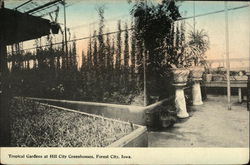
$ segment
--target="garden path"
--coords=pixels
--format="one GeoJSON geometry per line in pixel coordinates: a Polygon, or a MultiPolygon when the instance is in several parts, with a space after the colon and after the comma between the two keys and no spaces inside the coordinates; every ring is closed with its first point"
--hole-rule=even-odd
{"type": "Polygon", "coordinates": [[[149,132],[149,147],[249,147],[249,111],[247,111],[246,103],[237,103],[237,97],[232,97],[232,110],[227,110],[227,105],[226,96],[217,96],[209,95],[207,100],[200,106],[194,106],[190,107],[190,117],[182,121],[176,123],[173,127],[160,132],[152,131],[149,132]]]}

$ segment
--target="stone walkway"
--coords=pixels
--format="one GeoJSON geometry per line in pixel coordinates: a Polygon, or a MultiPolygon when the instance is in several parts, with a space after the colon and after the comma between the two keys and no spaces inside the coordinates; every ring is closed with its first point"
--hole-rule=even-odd
{"type": "Polygon", "coordinates": [[[149,140],[149,147],[249,147],[249,112],[247,109],[246,103],[237,103],[237,97],[232,97],[232,102],[233,102],[231,111],[227,110],[227,100],[226,96],[213,96],[209,95],[207,100],[200,106],[194,106],[190,107],[190,117],[179,122],[174,125],[173,128],[168,129],[157,132],[150,131],[148,136],[149,140]]]}

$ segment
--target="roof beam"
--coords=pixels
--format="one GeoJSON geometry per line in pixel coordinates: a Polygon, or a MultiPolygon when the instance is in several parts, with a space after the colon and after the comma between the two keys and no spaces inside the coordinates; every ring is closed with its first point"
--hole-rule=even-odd
{"type": "Polygon", "coordinates": [[[49,2],[43,5],[30,10],[24,13],[30,14],[36,11],[43,9],[43,8],[48,7],[55,4],[59,2],[62,2],[62,0],[54,0],[56,1],[49,2]]]}
{"type": "MultiPolygon", "coordinates": [[[[220,10],[206,13],[202,14],[199,14],[194,16],[186,17],[182,17],[176,20],[181,20],[190,19],[195,17],[195,18],[208,15],[215,14],[223,12],[225,12],[224,8],[223,10],[220,10]]],[[[228,11],[235,10],[248,7],[250,6],[248,3],[247,5],[243,5],[238,7],[228,8],[228,11]]]]}
{"type": "Polygon", "coordinates": [[[31,2],[33,0],[29,0],[24,3],[14,8],[14,10],[16,10],[21,7],[31,2]]]}

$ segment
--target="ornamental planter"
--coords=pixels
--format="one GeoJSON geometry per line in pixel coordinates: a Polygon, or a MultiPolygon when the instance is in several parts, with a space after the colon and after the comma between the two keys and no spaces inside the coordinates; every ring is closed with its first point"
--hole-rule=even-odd
{"type": "Polygon", "coordinates": [[[201,92],[200,81],[202,80],[202,76],[204,71],[204,67],[193,67],[191,70],[191,75],[193,82],[192,91],[193,105],[201,105],[203,104],[202,99],[201,92]]]}
{"type": "Polygon", "coordinates": [[[185,118],[189,117],[189,114],[187,113],[186,104],[184,93],[184,88],[187,82],[187,79],[190,71],[188,69],[184,68],[176,68],[172,69],[174,80],[173,87],[174,85],[176,90],[175,93],[175,104],[178,114],[177,112],[177,117],[180,118],[185,118]]]}
{"type": "Polygon", "coordinates": [[[188,77],[188,76],[190,72],[188,69],[184,68],[172,68],[173,76],[174,84],[182,85],[186,85],[188,77]]]}
{"type": "Polygon", "coordinates": [[[201,66],[198,66],[190,68],[190,74],[192,78],[192,79],[197,80],[202,80],[202,76],[204,71],[205,71],[204,67],[201,66]]]}

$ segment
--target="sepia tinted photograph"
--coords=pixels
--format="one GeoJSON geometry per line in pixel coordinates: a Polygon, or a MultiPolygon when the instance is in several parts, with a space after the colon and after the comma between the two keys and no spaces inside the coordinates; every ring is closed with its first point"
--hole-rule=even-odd
{"type": "Polygon", "coordinates": [[[1,147],[172,147],[177,148],[194,147],[249,148],[250,73],[250,3],[246,1],[194,1],[172,0],[0,0],[0,75],[1,93],[0,137],[1,147]]]}

